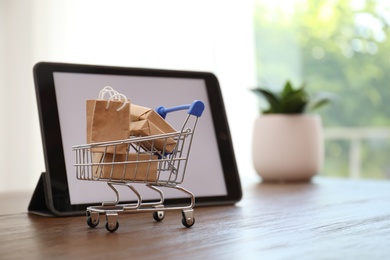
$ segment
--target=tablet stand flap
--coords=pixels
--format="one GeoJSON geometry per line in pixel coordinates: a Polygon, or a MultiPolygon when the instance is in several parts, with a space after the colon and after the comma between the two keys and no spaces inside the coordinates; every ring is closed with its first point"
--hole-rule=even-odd
{"type": "Polygon", "coordinates": [[[43,216],[54,216],[53,212],[51,212],[50,207],[47,206],[47,202],[46,185],[45,177],[46,173],[42,172],[38,182],[31,199],[28,208],[28,212],[31,213],[43,216]]]}

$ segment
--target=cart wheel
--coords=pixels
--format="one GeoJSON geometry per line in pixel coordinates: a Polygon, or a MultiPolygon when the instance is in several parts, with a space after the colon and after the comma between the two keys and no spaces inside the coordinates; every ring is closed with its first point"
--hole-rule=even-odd
{"type": "Polygon", "coordinates": [[[195,224],[194,211],[192,208],[190,209],[186,209],[182,210],[182,224],[186,227],[188,228],[193,226],[195,224]]]}
{"type": "Polygon", "coordinates": [[[182,220],[182,224],[187,228],[188,228],[192,227],[195,223],[195,218],[186,218],[183,216],[182,220]]]}
{"type": "Polygon", "coordinates": [[[153,213],[153,217],[155,221],[159,222],[163,220],[165,216],[165,212],[163,211],[156,211],[154,212],[153,213]]]}
{"type": "Polygon", "coordinates": [[[88,216],[87,219],[87,223],[89,227],[94,228],[97,226],[98,226],[99,222],[99,219],[95,220],[94,219],[93,221],[91,216],[88,216]]]}
{"type": "Polygon", "coordinates": [[[100,213],[96,212],[87,211],[87,223],[89,227],[94,228],[99,224],[99,214],[100,213]]]}
{"type": "Polygon", "coordinates": [[[119,223],[117,220],[116,224],[112,223],[108,224],[110,223],[108,222],[107,221],[105,226],[107,230],[111,232],[115,232],[119,227],[119,223]]]}

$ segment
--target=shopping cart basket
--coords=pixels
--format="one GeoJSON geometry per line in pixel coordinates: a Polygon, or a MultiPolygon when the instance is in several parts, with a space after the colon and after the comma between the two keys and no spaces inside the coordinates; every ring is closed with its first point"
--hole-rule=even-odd
{"type": "Polygon", "coordinates": [[[198,119],[202,115],[204,108],[203,102],[198,100],[190,104],[170,108],[160,107],[155,110],[164,118],[168,113],[181,110],[187,110],[187,115],[180,130],[176,132],[142,137],[132,135],[129,139],[72,146],[76,156],[75,166],[77,179],[89,181],[100,181],[107,182],[108,186],[114,191],[116,200],[108,202],[103,202],[98,206],[90,206],[86,208],[87,223],[92,229],[99,224],[99,214],[106,214],[106,230],[113,232],[119,228],[118,213],[142,212],[149,211],[153,212],[153,218],[158,222],[164,219],[166,210],[182,210],[182,224],[186,227],[192,227],[195,222],[194,213],[195,197],[193,193],[178,185],[183,182],[195,129],[198,119]],[[190,205],[164,206],[164,194],[160,187],[175,189],[184,193],[190,198],[190,205]],[[120,204],[119,190],[115,186],[127,186],[136,196],[136,201],[128,204],[120,204]],[[159,198],[154,201],[143,201],[141,193],[135,187],[134,183],[141,183],[157,193],[159,198]],[[124,154],[122,147],[127,147],[124,154]]]}

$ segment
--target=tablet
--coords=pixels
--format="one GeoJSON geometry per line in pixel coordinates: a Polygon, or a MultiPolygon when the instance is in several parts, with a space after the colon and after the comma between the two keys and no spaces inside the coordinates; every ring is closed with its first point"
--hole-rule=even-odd
{"type": "MultiPolygon", "coordinates": [[[[117,91],[124,94],[135,104],[151,108],[162,106],[169,107],[191,103],[194,99],[204,101],[205,109],[197,124],[185,177],[181,186],[193,192],[196,197],[196,206],[209,205],[234,204],[242,198],[242,192],[233,147],[220,87],[217,78],[212,73],[201,72],[135,68],[59,63],[42,62],[35,65],[33,71],[40,122],[46,171],[42,175],[29,206],[29,211],[37,214],[44,212],[60,216],[85,214],[86,206],[98,205],[105,201],[112,201],[115,195],[105,182],[98,181],[83,181],[77,179],[74,166],[75,158],[72,146],[86,143],[86,100],[98,98],[99,91],[106,86],[110,86],[117,91]],[[39,201],[44,201],[44,205],[40,205],[39,201]]],[[[184,195],[164,190],[165,204],[183,203],[186,199],[184,195]]],[[[144,200],[154,200],[156,194],[139,184],[135,184],[142,194],[144,200]]],[[[175,128],[179,128],[184,117],[176,115],[167,117],[167,121],[175,128]]],[[[120,191],[121,201],[130,202],[135,200],[133,193],[120,191]]]]}

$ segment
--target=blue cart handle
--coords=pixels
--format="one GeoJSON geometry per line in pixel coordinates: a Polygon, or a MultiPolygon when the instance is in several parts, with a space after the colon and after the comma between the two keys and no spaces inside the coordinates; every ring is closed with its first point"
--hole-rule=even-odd
{"type": "Polygon", "coordinates": [[[166,108],[162,106],[156,108],[155,110],[161,117],[165,119],[166,115],[171,112],[188,109],[187,113],[191,115],[193,115],[199,117],[201,116],[204,110],[205,106],[203,102],[199,100],[195,100],[192,104],[182,105],[169,108],[166,108]]]}

